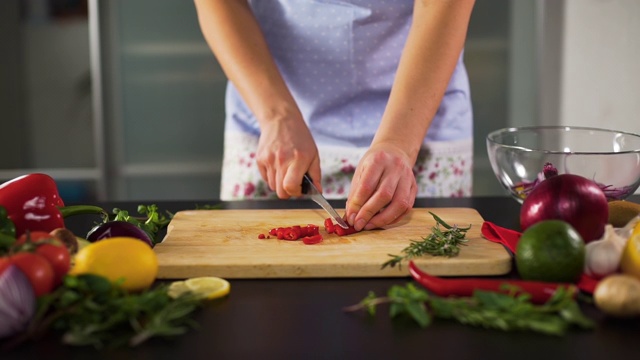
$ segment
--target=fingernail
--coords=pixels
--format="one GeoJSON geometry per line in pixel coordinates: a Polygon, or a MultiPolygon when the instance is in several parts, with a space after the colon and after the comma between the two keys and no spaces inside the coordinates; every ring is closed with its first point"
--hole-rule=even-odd
{"type": "Polygon", "coordinates": [[[376,228],[377,227],[373,224],[369,223],[364,227],[364,230],[371,230],[376,228]]]}
{"type": "Polygon", "coordinates": [[[364,219],[360,219],[355,223],[354,227],[357,231],[361,231],[365,226],[367,224],[365,220],[364,219]]]}
{"type": "Polygon", "coordinates": [[[353,226],[355,222],[355,220],[356,214],[354,213],[355,214],[351,214],[348,218],[348,223],[353,226]]]}

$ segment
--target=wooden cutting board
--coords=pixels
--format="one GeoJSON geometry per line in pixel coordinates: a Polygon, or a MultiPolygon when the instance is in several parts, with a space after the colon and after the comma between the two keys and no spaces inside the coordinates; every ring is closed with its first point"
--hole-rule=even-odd
{"type": "Polygon", "coordinates": [[[453,258],[426,256],[416,260],[416,264],[429,273],[436,275],[501,275],[510,272],[512,263],[511,256],[503,246],[483,239],[480,231],[483,219],[475,209],[465,208],[416,208],[400,222],[384,229],[362,232],[342,237],[325,233],[323,224],[327,214],[319,209],[261,210],[199,210],[177,212],[168,227],[167,234],[163,241],[154,248],[159,260],[159,279],[179,279],[200,276],[216,276],[228,278],[298,278],[337,277],[403,277],[409,275],[406,262],[400,267],[381,269],[381,264],[390,259],[389,254],[397,255],[414,240],[419,240],[430,233],[435,221],[429,213],[430,210],[448,223],[472,227],[467,233],[468,242],[462,248],[459,255],[453,258]],[[308,224],[317,224],[324,239],[320,244],[306,245],[301,241],[278,240],[274,237],[262,240],[258,239],[259,233],[267,234],[271,228],[308,224]]]}

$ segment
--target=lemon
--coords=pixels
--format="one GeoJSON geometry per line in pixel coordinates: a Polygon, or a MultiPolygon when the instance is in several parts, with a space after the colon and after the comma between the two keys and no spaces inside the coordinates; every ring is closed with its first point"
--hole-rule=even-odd
{"type": "Polygon", "coordinates": [[[517,244],[515,256],[517,269],[521,277],[526,280],[532,280],[552,282],[576,282],[583,272],[586,251],[584,241],[577,231],[568,223],[558,220],[545,220],[532,225],[523,232],[517,244]]]}
{"type": "Polygon", "coordinates": [[[158,261],[156,255],[149,245],[137,239],[128,237],[113,237],[89,244],[80,250],[75,256],[73,268],[68,273],[72,275],[89,274],[102,276],[113,282],[117,282],[124,289],[130,291],[139,291],[149,288],[155,280],[158,270],[158,261]]]}
{"type": "Polygon", "coordinates": [[[173,298],[176,298],[187,292],[191,292],[197,296],[198,298],[210,300],[226,296],[230,291],[230,284],[227,280],[217,277],[197,277],[195,278],[191,278],[184,281],[176,281],[170,284],[168,291],[168,295],[173,298]]]}
{"type": "Polygon", "coordinates": [[[622,254],[621,259],[620,267],[622,272],[637,277],[635,278],[640,278],[640,222],[634,228],[632,233],[627,242],[622,254]]]}

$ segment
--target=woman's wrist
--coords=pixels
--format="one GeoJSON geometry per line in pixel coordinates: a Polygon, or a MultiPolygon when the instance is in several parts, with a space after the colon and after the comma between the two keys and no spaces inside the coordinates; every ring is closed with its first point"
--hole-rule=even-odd
{"type": "Polygon", "coordinates": [[[279,123],[291,121],[303,121],[302,115],[296,104],[288,101],[270,101],[268,98],[264,106],[259,106],[254,110],[257,118],[261,126],[267,126],[274,123],[279,123]]]}

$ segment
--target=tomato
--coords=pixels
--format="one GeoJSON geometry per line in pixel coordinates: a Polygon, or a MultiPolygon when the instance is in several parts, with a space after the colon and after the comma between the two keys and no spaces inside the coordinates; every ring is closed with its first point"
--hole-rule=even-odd
{"type": "Polygon", "coordinates": [[[25,243],[27,240],[27,233],[29,236],[29,238],[31,242],[35,243],[44,240],[48,239],[52,239],[53,237],[49,232],[41,231],[32,231],[23,234],[17,239],[16,244],[20,245],[25,243]]]}
{"type": "Polygon", "coordinates": [[[9,265],[14,264],[26,275],[34,290],[36,296],[38,297],[51,292],[54,287],[54,281],[55,275],[52,265],[42,256],[34,253],[26,252],[21,252],[9,257],[0,258],[0,273],[2,273],[9,265]]]}
{"type": "Polygon", "coordinates": [[[54,273],[54,285],[58,285],[61,284],[64,277],[68,272],[70,268],[70,254],[67,248],[63,245],[58,243],[54,244],[49,243],[39,244],[34,253],[41,255],[52,265],[54,273]]]}

